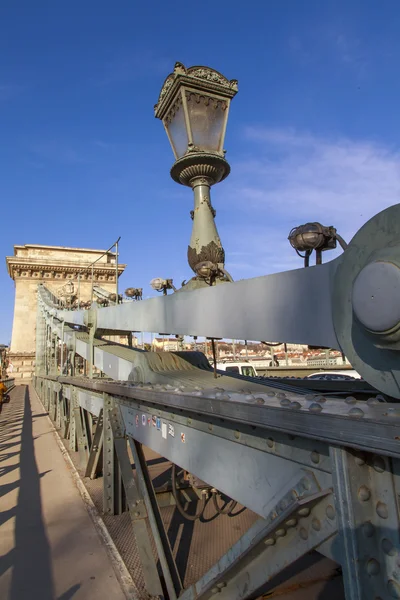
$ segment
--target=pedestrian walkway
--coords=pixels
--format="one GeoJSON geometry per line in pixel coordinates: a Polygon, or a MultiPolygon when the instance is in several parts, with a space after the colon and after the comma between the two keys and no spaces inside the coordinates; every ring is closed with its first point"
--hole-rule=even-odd
{"type": "Polygon", "coordinates": [[[110,600],[121,600],[125,597],[116,577],[107,553],[102,544],[56,441],[54,429],[36,396],[27,386],[20,386],[11,391],[11,402],[3,405],[0,419],[0,600],[110,600]]]}

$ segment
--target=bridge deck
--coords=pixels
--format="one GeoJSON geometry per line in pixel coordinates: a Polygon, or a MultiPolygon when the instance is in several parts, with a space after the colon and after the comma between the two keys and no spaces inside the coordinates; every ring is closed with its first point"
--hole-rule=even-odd
{"type": "Polygon", "coordinates": [[[53,428],[35,394],[29,392],[28,386],[20,386],[11,391],[11,402],[3,405],[0,418],[0,597],[4,600],[80,600],[92,598],[119,600],[125,599],[105,549],[102,545],[89,514],[75,485],[53,434],[53,428]]]}

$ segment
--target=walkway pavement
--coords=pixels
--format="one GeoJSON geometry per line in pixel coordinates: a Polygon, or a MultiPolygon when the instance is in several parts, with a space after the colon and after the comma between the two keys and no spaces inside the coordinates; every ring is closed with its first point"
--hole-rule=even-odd
{"type": "Polygon", "coordinates": [[[11,401],[3,406],[0,416],[0,599],[7,600],[121,600],[125,599],[106,552],[103,547],[55,439],[54,430],[34,392],[29,393],[28,387],[20,386],[11,391],[11,401]]]}

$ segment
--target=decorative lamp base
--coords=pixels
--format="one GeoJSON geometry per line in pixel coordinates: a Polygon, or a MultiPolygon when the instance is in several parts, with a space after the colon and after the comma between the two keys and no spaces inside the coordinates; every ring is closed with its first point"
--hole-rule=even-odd
{"type": "Polygon", "coordinates": [[[203,152],[192,152],[177,160],[171,169],[170,173],[173,180],[176,182],[186,186],[191,187],[191,181],[196,178],[203,177],[208,179],[211,186],[225,179],[230,174],[230,164],[221,156],[203,152]]]}

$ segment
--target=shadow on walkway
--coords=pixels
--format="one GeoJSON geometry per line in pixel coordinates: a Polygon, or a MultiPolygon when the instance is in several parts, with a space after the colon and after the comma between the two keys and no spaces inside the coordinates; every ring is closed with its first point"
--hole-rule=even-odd
{"type": "Polygon", "coordinates": [[[15,511],[15,544],[14,549],[0,559],[0,574],[12,566],[12,577],[9,600],[22,600],[29,599],[54,600],[54,591],[49,544],[43,520],[40,487],[40,478],[47,473],[39,474],[36,462],[33,442],[32,427],[32,415],[28,388],[24,387],[22,402],[24,410],[23,424],[21,434],[20,467],[20,480],[15,484],[19,486],[18,502],[15,511]]]}

